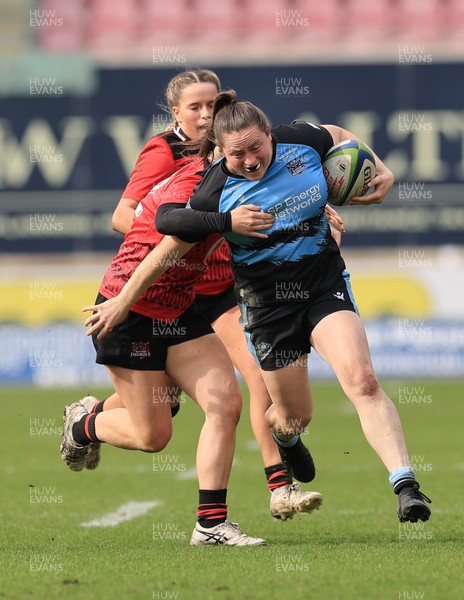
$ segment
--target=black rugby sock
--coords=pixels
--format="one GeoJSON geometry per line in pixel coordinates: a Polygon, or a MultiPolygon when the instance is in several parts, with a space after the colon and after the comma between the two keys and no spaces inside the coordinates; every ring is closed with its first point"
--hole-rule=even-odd
{"type": "Polygon", "coordinates": [[[84,416],[78,422],[74,423],[72,430],[72,435],[74,440],[77,444],[84,445],[88,445],[93,442],[101,442],[96,435],[95,428],[95,421],[98,414],[92,413],[84,416]]]}
{"type": "Polygon", "coordinates": [[[223,489],[221,490],[199,490],[199,504],[197,512],[198,521],[201,526],[207,528],[211,528],[227,520],[227,506],[226,501],[227,493],[227,489],[223,489]]]}
{"type": "Polygon", "coordinates": [[[291,484],[293,481],[292,477],[286,468],[283,463],[279,463],[266,468],[264,469],[267,481],[267,485],[271,493],[273,490],[283,486],[291,484]]]}

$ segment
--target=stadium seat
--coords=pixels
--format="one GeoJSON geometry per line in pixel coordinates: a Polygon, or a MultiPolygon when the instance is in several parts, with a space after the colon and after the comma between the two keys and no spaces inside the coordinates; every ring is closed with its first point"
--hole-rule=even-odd
{"type": "Polygon", "coordinates": [[[140,0],[139,8],[141,21],[141,38],[151,43],[152,47],[157,47],[167,43],[181,43],[191,37],[191,22],[192,14],[189,0],[179,0],[162,2],[151,0],[140,0]]]}
{"type": "Polygon", "coordinates": [[[448,5],[444,17],[445,21],[444,26],[446,28],[444,37],[449,35],[449,42],[456,48],[462,49],[464,46],[464,2],[461,0],[448,0],[448,5]]]}
{"type": "Polygon", "coordinates": [[[303,29],[295,30],[296,34],[303,34],[311,43],[315,42],[338,41],[342,32],[344,5],[342,0],[323,0],[311,2],[307,2],[307,0],[295,0],[292,5],[293,10],[297,10],[302,17],[308,19],[308,27],[303,29]]]}
{"type": "Polygon", "coordinates": [[[88,31],[88,39],[89,45],[93,48],[100,48],[111,49],[112,47],[127,46],[136,41],[139,30],[139,12],[137,0],[126,0],[123,2],[114,2],[111,0],[92,0],[91,9],[91,14],[88,31]]]}
{"type": "Polygon", "coordinates": [[[59,0],[42,0],[39,6],[32,10],[31,16],[32,20],[36,14],[38,18],[37,23],[45,23],[37,29],[38,40],[41,47],[49,51],[70,52],[83,50],[85,46],[86,33],[87,27],[86,0],[76,0],[72,2],[63,2],[59,0]]]}
{"type": "Polygon", "coordinates": [[[343,21],[341,27],[344,37],[355,42],[359,45],[364,45],[364,40],[372,44],[372,40],[381,40],[391,36],[395,21],[395,12],[391,0],[349,0],[345,7],[343,15],[343,21]]]}
{"type": "Polygon", "coordinates": [[[398,35],[402,40],[417,44],[427,41],[439,40],[443,35],[444,21],[445,23],[446,4],[441,0],[422,0],[418,3],[417,0],[398,0],[396,11],[396,15],[398,26],[398,35]]]}
{"type": "Polygon", "coordinates": [[[244,23],[244,11],[238,4],[237,0],[198,0],[193,4],[192,11],[192,19],[191,30],[194,37],[210,40],[224,41],[225,42],[240,39],[244,33],[243,29],[244,23]]]}
{"type": "Polygon", "coordinates": [[[297,25],[307,30],[301,20],[304,16],[299,9],[293,8],[288,0],[246,0],[244,7],[242,9],[244,17],[243,29],[245,36],[257,42],[273,42],[288,38],[297,31],[297,25]]]}

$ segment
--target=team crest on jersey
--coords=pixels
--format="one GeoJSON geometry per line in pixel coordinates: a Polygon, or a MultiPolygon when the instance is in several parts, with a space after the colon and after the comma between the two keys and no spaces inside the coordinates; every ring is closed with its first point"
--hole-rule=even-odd
{"type": "Polygon", "coordinates": [[[272,349],[272,344],[264,342],[260,342],[255,348],[256,356],[257,354],[258,359],[262,361],[263,360],[268,356],[272,349]]]}
{"type": "Polygon", "coordinates": [[[295,158],[290,161],[285,165],[287,169],[292,176],[295,176],[303,172],[306,168],[301,158],[297,157],[298,158],[295,158]]]}
{"type": "Polygon", "coordinates": [[[151,357],[149,342],[132,342],[132,347],[131,352],[129,356],[139,358],[143,360],[144,358],[151,357]]]}

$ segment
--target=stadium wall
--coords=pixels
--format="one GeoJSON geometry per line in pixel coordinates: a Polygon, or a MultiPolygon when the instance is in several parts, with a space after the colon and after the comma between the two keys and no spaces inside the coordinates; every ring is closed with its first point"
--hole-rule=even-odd
{"type": "MultiPolygon", "coordinates": [[[[442,64],[418,64],[217,68],[224,87],[236,89],[241,98],[250,100],[264,108],[272,124],[288,122],[295,118],[339,124],[355,132],[375,149],[394,171],[397,183],[387,203],[370,211],[352,207],[343,213],[352,234],[345,240],[348,246],[401,244],[432,245],[444,243],[463,243],[464,211],[462,196],[464,177],[464,127],[462,66],[456,63],[442,64]]],[[[145,140],[167,127],[170,117],[162,109],[164,89],[168,79],[179,69],[100,69],[97,75],[98,84],[93,94],[85,97],[68,96],[65,89],[52,79],[31,80],[30,93],[27,97],[6,97],[1,101],[0,138],[0,189],[2,193],[0,212],[0,250],[10,252],[113,251],[116,243],[110,229],[110,214],[128,178],[137,155],[145,140]]]]}
{"type": "MultiPolygon", "coordinates": [[[[374,147],[395,173],[396,185],[383,205],[372,207],[346,207],[341,210],[348,232],[343,241],[343,252],[353,276],[352,282],[367,329],[376,368],[381,377],[455,377],[464,376],[464,319],[460,299],[464,294],[464,143],[463,83],[460,64],[417,64],[216,68],[225,88],[235,88],[241,97],[262,106],[273,124],[302,118],[316,122],[336,123],[352,130],[374,147]]],[[[0,384],[29,383],[40,386],[77,385],[85,372],[86,383],[108,383],[105,370],[95,365],[92,344],[83,334],[80,306],[92,302],[104,269],[121,240],[111,229],[111,215],[144,141],[167,126],[170,117],[162,110],[165,83],[179,69],[100,69],[97,74],[98,85],[90,96],[71,96],[54,80],[31,81],[29,96],[3,98],[0,125],[0,292],[2,299],[0,335],[8,352],[0,353],[0,384]]],[[[311,366],[313,377],[332,377],[331,370],[314,355],[311,366]]]]}

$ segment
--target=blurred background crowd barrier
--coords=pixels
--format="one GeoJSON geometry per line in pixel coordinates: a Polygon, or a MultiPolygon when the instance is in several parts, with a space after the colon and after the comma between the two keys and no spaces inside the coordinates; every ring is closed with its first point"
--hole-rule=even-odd
{"type": "MultiPolygon", "coordinates": [[[[464,373],[464,201],[464,2],[456,0],[304,0],[172,0],[168,3],[149,0],[76,0],[68,3],[57,0],[2,0],[0,79],[0,336],[3,342],[0,357],[0,383],[31,383],[42,386],[71,385],[106,382],[105,370],[93,364],[94,351],[84,332],[80,308],[94,300],[103,272],[122,240],[111,228],[111,214],[128,179],[139,151],[149,137],[167,128],[170,118],[163,107],[166,82],[177,72],[191,68],[214,68],[226,89],[236,89],[240,97],[262,106],[274,126],[298,118],[318,123],[335,123],[353,131],[376,150],[395,173],[396,185],[382,206],[342,208],[341,212],[348,231],[343,240],[343,249],[359,307],[366,324],[377,373],[384,377],[462,377],[464,373]]],[[[314,377],[332,378],[331,370],[314,356],[309,367],[314,377]]]]}

